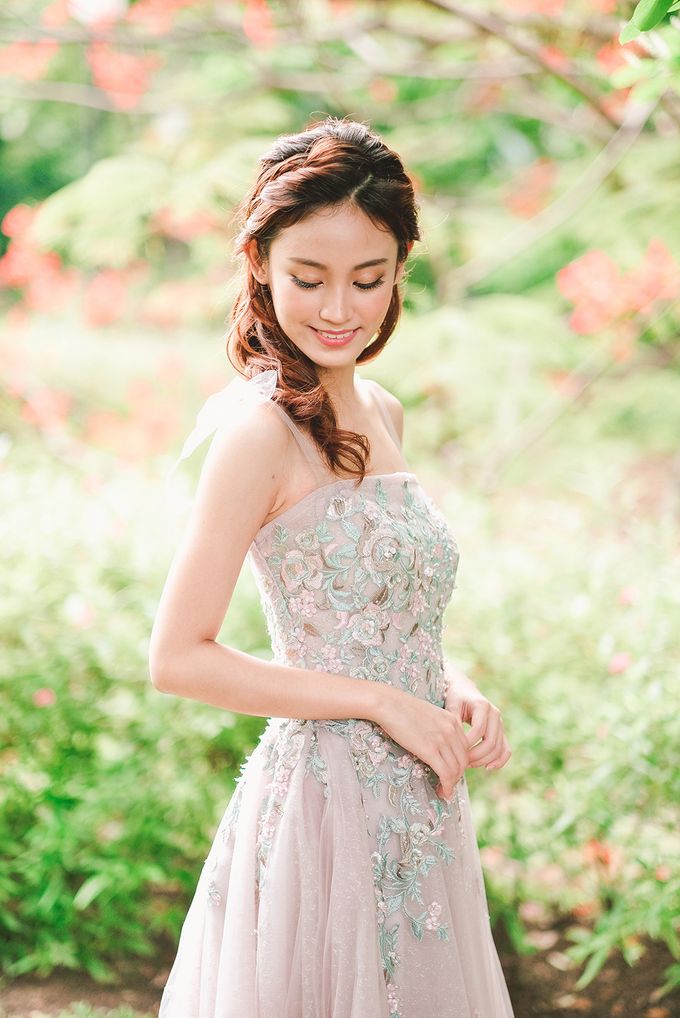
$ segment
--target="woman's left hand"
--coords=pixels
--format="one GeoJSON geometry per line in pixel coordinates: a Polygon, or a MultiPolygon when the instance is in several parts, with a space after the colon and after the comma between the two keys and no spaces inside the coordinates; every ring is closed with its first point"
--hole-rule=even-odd
{"type": "Polygon", "coordinates": [[[464,673],[455,671],[449,682],[445,703],[445,708],[459,714],[461,721],[472,726],[466,733],[469,766],[477,767],[485,766],[487,770],[499,769],[507,763],[512,754],[505,734],[500,710],[484,696],[464,673]]]}

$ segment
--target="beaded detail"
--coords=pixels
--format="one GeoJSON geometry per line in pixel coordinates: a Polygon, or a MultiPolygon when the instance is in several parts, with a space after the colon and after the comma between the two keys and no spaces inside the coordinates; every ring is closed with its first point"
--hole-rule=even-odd
{"type": "MultiPolygon", "coordinates": [[[[352,480],[322,486],[261,529],[248,552],[264,610],[276,662],[291,666],[334,673],[390,685],[442,707],[446,684],[441,639],[444,612],[454,589],[460,552],[446,522],[412,474],[366,475],[357,490],[352,480]]],[[[400,937],[450,939],[450,925],[436,896],[427,892],[433,869],[450,864],[455,856],[444,834],[444,823],[458,813],[458,785],[449,804],[434,792],[439,780],[433,770],[400,747],[375,723],[361,718],[336,720],[280,719],[261,740],[270,789],[260,808],[258,835],[258,881],[261,891],[292,773],[300,762],[319,783],[325,799],[333,795],[319,739],[321,729],[344,739],[365,801],[374,801],[367,813],[367,831],[375,848],[371,856],[376,902],[376,926],[392,1017],[400,1018],[397,977],[400,937]]]]}

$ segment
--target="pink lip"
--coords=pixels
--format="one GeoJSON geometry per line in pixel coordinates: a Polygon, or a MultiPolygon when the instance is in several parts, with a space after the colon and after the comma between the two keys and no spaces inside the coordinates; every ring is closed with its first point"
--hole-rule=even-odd
{"type": "Polygon", "coordinates": [[[311,327],[322,344],[331,347],[340,347],[351,343],[358,331],[358,329],[354,329],[348,337],[344,339],[340,339],[332,340],[321,334],[315,327],[311,327]]]}

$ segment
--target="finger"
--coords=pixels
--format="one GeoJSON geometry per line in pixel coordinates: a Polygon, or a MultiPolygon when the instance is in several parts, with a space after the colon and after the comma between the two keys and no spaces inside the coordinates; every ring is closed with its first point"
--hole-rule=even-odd
{"type": "Polygon", "coordinates": [[[483,738],[487,727],[486,720],[483,721],[479,720],[465,733],[466,742],[469,749],[483,738]]]}
{"type": "Polygon", "coordinates": [[[442,790],[443,797],[449,801],[452,797],[455,786],[463,769],[451,745],[443,745],[438,751],[439,762],[436,769],[440,779],[440,786],[442,790]]]}
{"type": "Polygon", "coordinates": [[[476,741],[471,744],[468,744],[468,749],[469,753],[470,753],[483,743],[484,739],[481,735],[476,741]]]}
{"type": "Polygon", "coordinates": [[[499,753],[503,745],[504,733],[500,714],[492,712],[489,716],[486,730],[480,743],[470,748],[469,753],[470,760],[475,766],[487,763],[499,753]]]}
{"type": "Polygon", "coordinates": [[[471,727],[466,734],[466,739],[468,748],[477,743],[480,738],[485,738],[487,731],[491,714],[491,705],[487,703],[476,704],[473,710],[471,721],[471,727]]]}
{"type": "Polygon", "coordinates": [[[462,724],[455,726],[451,738],[450,747],[452,749],[459,768],[459,776],[457,780],[460,780],[469,764],[469,751],[465,732],[462,727],[462,724]]]}
{"type": "Polygon", "coordinates": [[[507,745],[498,759],[486,765],[486,770],[499,769],[505,765],[511,757],[512,753],[511,749],[507,745]]]}
{"type": "Polygon", "coordinates": [[[503,766],[507,761],[511,755],[511,751],[507,743],[507,740],[504,739],[501,747],[498,753],[495,757],[485,763],[484,765],[487,770],[492,769],[497,769],[503,766]]]}
{"type": "Polygon", "coordinates": [[[457,762],[455,757],[447,747],[439,751],[439,759],[438,772],[442,798],[446,799],[450,799],[453,794],[453,790],[455,786],[455,778],[458,767],[457,762]]]}
{"type": "Polygon", "coordinates": [[[485,766],[497,759],[502,753],[504,744],[502,734],[499,733],[498,738],[494,741],[487,744],[486,741],[478,748],[479,755],[475,755],[475,762],[477,766],[485,766]]]}
{"type": "Polygon", "coordinates": [[[455,742],[453,747],[455,756],[458,762],[459,768],[458,778],[456,779],[456,783],[460,780],[469,764],[469,755],[463,732],[463,738],[455,742]]]}

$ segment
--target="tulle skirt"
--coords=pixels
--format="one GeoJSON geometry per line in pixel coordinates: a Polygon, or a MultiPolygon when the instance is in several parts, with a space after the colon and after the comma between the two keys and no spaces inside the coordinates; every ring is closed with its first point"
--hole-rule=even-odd
{"type": "Polygon", "coordinates": [[[245,764],[204,863],[181,933],[176,956],[162,996],[158,1018],[513,1018],[513,1010],[491,932],[480,859],[464,776],[459,782],[450,805],[435,794],[430,769],[405,752],[392,767],[390,782],[374,779],[386,764],[378,747],[371,765],[364,766],[353,742],[333,723],[273,718],[245,764]]]}

